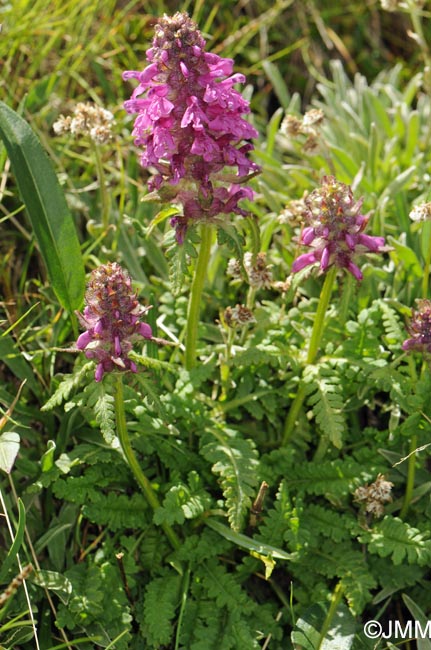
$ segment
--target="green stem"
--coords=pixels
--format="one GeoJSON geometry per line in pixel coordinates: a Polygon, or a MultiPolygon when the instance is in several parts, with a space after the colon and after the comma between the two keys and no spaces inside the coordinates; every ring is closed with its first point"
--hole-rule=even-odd
{"type": "Polygon", "coordinates": [[[403,503],[400,513],[399,518],[404,519],[406,515],[409,508],[413,493],[415,479],[416,465],[416,455],[415,451],[417,448],[418,439],[417,441],[417,435],[412,435],[410,442],[409,451],[407,480],[403,503]]]}
{"type": "MultiPolygon", "coordinates": [[[[335,278],[337,271],[337,267],[333,266],[326,275],[320,296],[312,331],[306,362],[307,365],[314,363],[322,337],[324,329],[324,319],[330,299],[335,278]]],[[[285,424],[283,438],[283,445],[285,445],[290,441],[301,408],[306,395],[305,386],[300,384],[296,397],[290,408],[285,424]]]]}
{"type": "Polygon", "coordinates": [[[428,294],[429,280],[431,260],[431,242],[429,242],[428,247],[427,253],[424,265],[424,268],[422,284],[422,295],[425,300],[428,294]]]}
{"type": "MultiPolygon", "coordinates": [[[[154,512],[160,507],[159,501],[152,487],[150,482],[143,472],[136,457],[130,442],[127,427],[124,406],[124,396],[123,389],[122,374],[118,373],[116,380],[116,390],[114,395],[117,431],[120,443],[126,459],[129,466],[134,475],[136,480],[141,488],[148,503],[154,512]]],[[[174,550],[180,548],[180,542],[176,534],[168,524],[164,523],[161,525],[174,550]]]]}
{"type": "Polygon", "coordinates": [[[101,219],[103,227],[106,229],[109,227],[109,219],[110,205],[109,196],[107,191],[106,180],[103,164],[98,145],[95,142],[93,148],[95,155],[96,168],[100,191],[101,207],[101,219]]]}
{"type": "Polygon", "coordinates": [[[212,232],[211,225],[203,223],[201,226],[201,239],[199,252],[194,272],[189,301],[187,321],[185,363],[187,371],[191,369],[196,365],[196,352],[200,311],[202,295],[211,250],[212,232]]]}
{"type": "Polygon", "coordinates": [[[320,296],[319,302],[315,318],[307,356],[307,364],[311,364],[314,363],[322,337],[324,328],[324,319],[330,299],[335,278],[337,271],[337,266],[332,266],[326,275],[320,296]]]}
{"type": "Polygon", "coordinates": [[[343,591],[342,587],[340,583],[338,583],[334,591],[329,609],[321,630],[319,640],[316,647],[316,650],[320,650],[323,642],[331,626],[332,621],[335,615],[342,597],[343,591]]]}

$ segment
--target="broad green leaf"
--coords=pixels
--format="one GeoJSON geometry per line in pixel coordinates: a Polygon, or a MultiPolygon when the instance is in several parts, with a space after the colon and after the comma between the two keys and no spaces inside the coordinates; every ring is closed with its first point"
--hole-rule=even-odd
{"type": "Polygon", "coordinates": [[[74,223],[52,165],[38,138],[26,121],[4,103],[0,101],[0,135],[5,145],[22,199],[25,205],[40,251],[48,272],[49,279],[61,305],[71,313],[81,305],[85,287],[85,271],[79,243],[74,223]]]}
{"type": "Polygon", "coordinates": [[[352,646],[354,639],[356,628],[355,620],[351,613],[344,603],[340,603],[331,619],[329,628],[325,633],[325,628],[327,616],[327,608],[322,604],[316,604],[307,609],[297,622],[291,636],[292,641],[296,650],[349,650],[352,646]]]}
{"type": "Polygon", "coordinates": [[[19,450],[20,442],[20,438],[18,434],[14,432],[4,432],[0,437],[0,469],[9,474],[11,471],[19,450]]]}
{"type": "Polygon", "coordinates": [[[33,578],[33,582],[38,585],[51,591],[53,591],[57,594],[64,604],[66,605],[72,592],[72,585],[69,579],[57,572],[48,570],[38,570],[37,574],[33,578]]]}

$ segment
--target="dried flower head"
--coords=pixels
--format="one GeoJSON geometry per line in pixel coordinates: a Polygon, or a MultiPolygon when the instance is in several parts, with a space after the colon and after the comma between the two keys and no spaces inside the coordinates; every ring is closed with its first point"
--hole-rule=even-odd
{"type": "Polygon", "coordinates": [[[293,226],[302,225],[304,220],[303,216],[306,210],[305,198],[308,194],[307,191],[301,199],[292,200],[287,203],[284,209],[280,214],[278,218],[279,223],[286,224],[293,226]]]}
{"type": "Polygon", "coordinates": [[[227,307],[224,313],[224,319],[227,325],[232,328],[243,327],[247,325],[256,321],[251,310],[245,306],[237,304],[235,307],[227,307]]]}
{"type": "Polygon", "coordinates": [[[381,517],[384,513],[384,504],[392,501],[392,494],[391,494],[393,483],[389,482],[382,474],[378,474],[376,481],[368,485],[358,487],[354,493],[354,500],[362,505],[366,513],[369,513],[376,517],[381,517]]]}
{"type": "Polygon", "coordinates": [[[248,277],[250,286],[257,289],[262,288],[270,288],[272,283],[272,278],[271,265],[268,265],[266,261],[266,252],[261,252],[256,255],[254,261],[252,253],[247,252],[244,256],[244,264],[248,277]]]}
{"type": "Polygon", "coordinates": [[[410,219],[415,222],[422,222],[431,220],[431,202],[427,202],[413,207],[409,214],[410,219]]]}
{"type": "Polygon", "coordinates": [[[403,350],[408,351],[417,351],[428,354],[431,354],[431,301],[426,299],[421,299],[416,301],[418,305],[418,309],[412,311],[412,317],[408,327],[407,328],[411,338],[407,339],[402,346],[403,350]]]}
{"type": "Polygon", "coordinates": [[[312,252],[301,255],[296,259],[292,266],[292,273],[297,272],[309,265],[319,262],[321,271],[325,271],[332,265],[347,269],[358,280],[362,279],[362,273],[353,260],[356,255],[371,252],[379,252],[384,244],[384,238],[365,235],[363,231],[368,223],[368,217],[360,213],[362,200],[354,201],[351,187],[338,181],[332,176],[324,176],[321,186],[304,199],[306,207],[304,214],[304,220],[307,225],[303,228],[300,239],[301,243],[312,248],[312,252]]]}
{"type": "Polygon", "coordinates": [[[112,128],[115,123],[113,114],[107,110],[94,104],[81,102],[76,105],[74,110],[73,117],[60,115],[59,119],[53,124],[54,132],[59,135],[69,132],[76,137],[82,135],[89,136],[95,142],[100,144],[108,142],[112,137],[112,128]]]}
{"type": "Polygon", "coordinates": [[[233,258],[232,258],[228,261],[227,270],[227,275],[235,279],[237,279],[241,278],[241,268],[240,263],[237,259],[233,258]]]}
{"type": "Polygon", "coordinates": [[[284,118],[280,128],[281,132],[290,137],[294,138],[300,135],[306,135],[307,137],[304,144],[304,151],[312,151],[318,148],[320,140],[320,132],[319,128],[323,122],[324,114],[321,109],[311,109],[305,113],[303,117],[299,118],[288,113],[284,118]]]}
{"type": "Polygon", "coordinates": [[[79,336],[76,345],[79,350],[84,350],[87,358],[94,359],[97,363],[95,378],[97,382],[102,379],[104,372],[110,372],[115,369],[136,372],[136,365],[128,358],[128,354],[132,348],[134,339],[140,336],[146,339],[152,339],[152,330],[148,324],[141,321],[142,316],[147,312],[150,307],[143,308],[139,305],[136,295],[132,290],[130,276],[116,263],[110,263],[97,267],[91,274],[85,297],[86,304],[83,314],[77,313],[80,322],[86,331],[79,336]]]}
{"type": "Polygon", "coordinates": [[[171,223],[176,229],[177,240],[181,242],[190,221],[203,220],[209,221],[221,214],[247,214],[237,203],[243,198],[252,198],[253,194],[250,188],[240,186],[260,169],[246,157],[253,145],[242,141],[257,137],[257,130],[241,116],[250,112],[249,104],[233,86],[246,80],[243,74],[233,74],[233,61],[205,51],[205,42],[197,26],[186,13],[178,12],[173,17],[165,16],[156,24],[153,44],[146,54],[149,65],[142,71],[128,71],[123,74],[123,79],[135,79],[140,83],[124,106],[129,113],[137,113],[133,133],[136,145],[142,148],[141,163],[145,168],[154,168],[155,174],[149,182],[150,189],[157,190],[164,201],[176,202],[182,206],[182,215],[172,218],[171,223]],[[227,168],[231,168],[227,177],[221,173],[227,168]]]}

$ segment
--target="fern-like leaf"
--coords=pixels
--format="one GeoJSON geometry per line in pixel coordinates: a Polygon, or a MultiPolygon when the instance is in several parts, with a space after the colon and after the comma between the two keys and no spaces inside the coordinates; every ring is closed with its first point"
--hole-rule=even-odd
{"type": "Polygon", "coordinates": [[[181,580],[180,576],[171,572],[166,571],[165,575],[154,579],[146,586],[145,593],[142,621],[142,632],[148,644],[144,647],[153,648],[158,648],[162,645],[167,647],[170,643],[173,633],[173,621],[178,603],[181,580]]]}
{"type": "Polygon", "coordinates": [[[362,543],[367,543],[367,547],[370,553],[378,554],[381,558],[391,556],[392,562],[396,565],[400,565],[405,559],[410,564],[417,564],[420,566],[428,565],[431,561],[431,542],[428,532],[422,532],[416,528],[412,527],[407,523],[398,518],[388,515],[374,526],[372,530],[366,532],[359,538],[362,543]]]}
{"type": "Polygon", "coordinates": [[[308,401],[309,405],[313,407],[313,412],[322,431],[329,439],[335,447],[340,448],[342,444],[342,436],[346,427],[345,421],[343,413],[344,407],[343,397],[340,388],[340,380],[334,375],[332,371],[318,366],[309,366],[304,373],[304,379],[307,383],[308,401]],[[330,373],[330,377],[325,375],[330,373]]]}
{"type": "Polygon", "coordinates": [[[233,225],[225,222],[219,222],[217,225],[217,240],[219,245],[226,245],[238,259],[242,269],[242,261],[244,253],[244,238],[233,225]]]}
{"type": "Polygon", "coordinates": [[[238,433],[230,429],[225,428],[224,430],[211,429],[210,433],[204,436],[201,451],[202,455],[213,464],[212,471],[220,476],[228,513],[229,522],[234,530],[240,531],[246,513],[251,505],[251,498],[254,494],[257,483],[257,471],[258,463],[257,454],[253,441],[241,438],[238,433]]]}
{"type": "Polygon", "coordinates": [[[361,464],[349,459],[344,460],[338,459],[333,461],[326,461],[318,463],[308,462],[301,463],[289,468],[285,481],[287,488],[305,493],[338,498],[345,497],[351,494],[357,486],[362,484],[376,476],[379,471],[385,471],[381,466],[371,466],[366,468],[361,464]]]}
{"type": "Polygon", "coordinates": [[[73,390],[78,388],[90,372],[95,367],[93,362],[86,363],[76,372],[63,378],[53,394],[45,404],[41,407],[41,411],[48,411],[68,400],[73,390]]]}
{"type": "Polygon", "coordinates": [[[168,235],[171,239],[170,244],[166,251],[168,262],[169,272],[169,276],[171,284],[171,289],[174,296],[178,296],[180,294],[184,278],[188,273],[188,267],[189,259],[197,257],[196,245],[199,241],[195,227],[188,228],[183,244],[179,245],[174,236],[173,232],[168,235]]]}
{"type": "Polygon", "coordinates": [[[109,378],[101,383],[92,382],[85,387],[84,391],[76,396],[64,406],[66,411],[70,410],[74,406],[80,406],[84,411],[89,410],[93,415],[100,428],[101,432],[106,443],[113,448],[119,448],[119,442],[116,434],[115,413],[113,391],[114,389],[109,390],[109,378]]]}
{"type": "Polygon", "coordinates": [[[400,345],[406,337],[406,333],[404,327],[401,326],[399,318],[395,310],[384,300],[379,300],[378,302],[382,315],[382,319],[386,335],[386,341],[389,349],[399,350],[400,345]]]}
{"type": "Polygon", "coordinates": [[[233,575],[227,572],[225,568],[215,559],[210,559],[202,567],[200,572],[202,575],[203,583],[209,595],[218,607],[226,607],[230,610],[234,610],[240,607],[243,614],[249,610],[252,604],[233,575]]]}
{"type": "Polygon", "coordinates": [[[185,520],[195,518],[202,514],[209,506],[211,501],[210,496],[203,487],[199,476],[195,471],[191,471],[188,478],[189,485],[182,483],[177,484],[171,488],[164,499],[162,507],[158,508],[154,516],[154,522],[158,525],[166,522],[171,525],[175,523],[183,524],[185,520]]]}

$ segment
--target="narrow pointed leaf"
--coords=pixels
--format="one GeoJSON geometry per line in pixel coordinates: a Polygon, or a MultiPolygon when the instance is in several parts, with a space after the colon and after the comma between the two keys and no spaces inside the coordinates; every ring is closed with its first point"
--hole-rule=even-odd
{"type": "Polygon", "coordinates": [[[40,253],[47,268],[49,279],[61,305],[70,312],[80,308],[85,288],[85,272],[78,238],[73,220],[66,203],[65,198],[52,165],[38,138],[26,121],[4,103],[0,101],[0,133],[9,157],[21,197],[24,203],[37,241],[40,253]]]}

